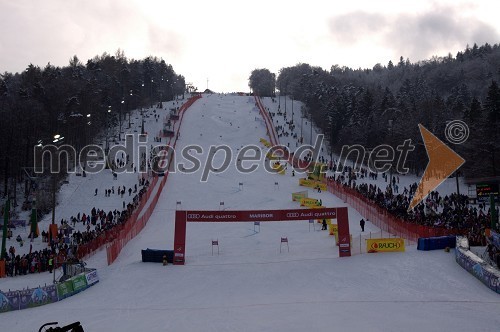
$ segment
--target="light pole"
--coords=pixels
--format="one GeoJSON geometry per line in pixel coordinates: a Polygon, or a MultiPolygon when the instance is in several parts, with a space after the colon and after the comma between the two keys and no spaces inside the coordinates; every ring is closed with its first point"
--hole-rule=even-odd
{"type": "MultiPolygon", "coordinates": [[[[388,128],[390,133],[391,147],[393,143],[393,137],[394,127],[393,129],[394,123],[394,119],[389,119],[388,122],[388,128]]],[[[390,173],[389,184],[391,188],[391,190],[393,189],[392,186],[392,170],[393,166],[391,162],[390,169],[390,173]]]]}
{"type": "MultiPolygon", "coordinates": [[[[57,179],[58,174],[59,176],[60,169],[60,165],[57,165],[57,169],[55,173],[52,173],[53,179],[52,202],[52,224],[55,224],[55,217],[56,199],[56,195],[57,187],[56,189],[57,179]]],[[[61,144],[64,139],[60,134],[56,134],[53,138],[53,142],[56,147],[57,147],[61,144]]],[[[56,164],[56,162],[59,162],[59,151],[58,148],[55,152],[54,158],[54,162],[52,165],[56,164]]],[[[54,170],[52,169],[51,169],[51,173],[54,170]]]]}
{"type": "Polygon", "coordinates": [[[128,107],[127,106],[129,116],[128,119],[129,119],[128,128],[129,130],[131,127],[131,112],[130,101],[132,98],[133,94],[133,90],[130,90],[129,93],[130,97],[127,99],[127,103],[128,107]]]}
{"type": "Polygon", "coordinates": [[[279,102],[278,103],[278,113],[279,113],[281,112],[280,108],[281,92],[282,92],[281,87],[281,83],[280,81],[280,86],[278,98],[279,102]]]}
{"type": "Polygon", "coordinates": [[[150,91],[150,98],[151,108],[153,108],[153,101],[152,97],[153,85],[154,82],[152,78],[151,80],[150,91]]]}
{"type": "Polygon", "coordinates": [[[89,144],[88,143],[89,130],[86,127],[91,125],[91,115],[89,112],[86,116],[87,120],[84,133],[85,135],[85,144],[89,144]]]}
{"type": "Polygon", "coordinates": [[[141,110],[141,117],[142,121],[141,128],[141,133],[143,136],[145,132],[144,129],[144,116],[142,108],[141,110]]]}
{"type": "Polygon", "coordinates": [[[286,119],[287,105],[287,94],[285,94],[284,107],[284,119],[286,119]]]}
{"type": "Polygon", "coordinates": [[[111,114],[111,105],[109,105],[108,108],[106,116],[106,144],[105,149],[106,155],[108,154],[109,150],[109,129],[110,125],[109,122],[109,118],[111,114]]]}
{"type": "Polygon", "coordinates": [[[312,124],[313,116],[311,112],[310,111],[311,116],[310,121],[310,144],[313,145],[312,138],[313,122],[312,124]]]}
{"type": "Polygon", "coordinates": [[[303,142],[303,120],[305,116],[304,113],[304,106],[302,106],[301,109],[301,125],[300,140],[301,145],[303,142]]]}
{"type": "Polygon", "coordinates": [[[120,105],[119,118],[119,135],[118,140],[121,141],[122,122],[122,109],[125,102],[123,97],[120,105]]]}

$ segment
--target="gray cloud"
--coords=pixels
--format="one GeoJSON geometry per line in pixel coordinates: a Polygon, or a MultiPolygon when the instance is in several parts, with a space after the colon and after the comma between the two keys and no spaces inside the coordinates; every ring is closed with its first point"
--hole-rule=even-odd
{"type": "Polygon", "coordinates": [[[365,37],[367,33],[377,33],[384,29],[387,22],[386,18],[380,14],[368,13],[361,11],[357,11],[346,14],[337,16],[330,20],[329,25],[333,37],[339,41],[352,44],[357,42],[361,38],[365,37]]]}
{"type": "Polygon", "coordinates": [[[183,46],[182,39],[179,34],[174,31],[170,30],[166,30],[159,26],[150,24],[148,27],[149,47],[150,50],[155,53],[157,52],[165,54],[173,57],[180,56],[182,52],[183,46]]]}
{"type": "Polygon", "coordinates": [[[331,18],[329,24],[332,36],[338,41],[351,45],[369,38],[378,40],[381,45],[393,50],[395,54],[403,55],[414,61],[426,59],[435,54],[437,50],[441,52],[447,50],[451,51],[465,48],[466,44],[483,44],[487,42],[493,44],[500,41],[500,34],[494,27],[474,17],[461,16],[462,8],[437,7],[431,8],[425,12],[417,14],[404,14],[392,17],[358,11],[331,18]]]}
{"type": "Polygon", "coordinates": [[[7,71],[17,72],[22,70],[31,63],[43,67],[49,62],[58,66],[67,65],[70,58],[75,54],[84,62],[88,59],[106,52],[113,54],[119,48],[124,50],[126,56],[139,58],[148,56],[153,52],[164,51],[169,54],[180,52],[180,38],[174,33],[162,30],[162,26],[154,26],[146,16],[131,3],[119,0],[102,0],[93,2],[89,5],[76,0],[35,2],[21,0],[2,3],[0,7],[0,30],[2,34],[0,42],[0,72],[7,71]]]}

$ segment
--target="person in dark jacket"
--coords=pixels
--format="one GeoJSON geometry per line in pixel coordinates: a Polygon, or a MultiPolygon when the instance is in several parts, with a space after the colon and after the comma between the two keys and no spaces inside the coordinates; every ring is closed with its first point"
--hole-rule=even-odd
{"type": "Polygon", "coordinates": [[[323,219],[322,222],[322,230],[327,230],[327,224],[326,219],[323,219]]]}
{"type": "Polygon", "coordinates": [[[364,219],[362,219],[360,220],[360,224],[362,231],[363,233],[364,231],[365,222],[364,219]]]}

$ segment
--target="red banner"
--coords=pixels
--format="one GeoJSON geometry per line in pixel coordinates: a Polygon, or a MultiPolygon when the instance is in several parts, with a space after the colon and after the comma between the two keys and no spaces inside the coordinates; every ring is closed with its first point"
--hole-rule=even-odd
{"type": "Polygon", "coordinates": [[[280,210],[250,210],[228,211],[178,211],[185,214],[186,220],[188,222],[243,222],[266,221],[281,221],[298,220],[321,219],[335,219],[337,216],[337,208],[324,208],[320,209],[302,209],[280,210]]]}
{"type": "Polygon", "coordinates": [[[276,221],[308,220],[313,219],[337,219],[340,239],[339,252],[339,257],[350,256],[348,213],[347,207],[339,208],[305,209],[275,210],[250,210],[228,211],[184,211],[180,210],[176,211],[174,237],[174,265],[185,265],[186,232],[186,222],[247,222],[276,221]]]}

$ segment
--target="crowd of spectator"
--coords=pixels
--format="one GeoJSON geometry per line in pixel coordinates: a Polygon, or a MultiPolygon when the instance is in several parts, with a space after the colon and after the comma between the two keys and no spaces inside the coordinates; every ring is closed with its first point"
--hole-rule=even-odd
{"type": "MultiPolygon", "coordinates": [[[[62,219],[58,227],[57,237],[52,238],[50,232],[44,230],[40,233],[43,242],[48,244],[47,248],[21,255],[16,253],[15,247],[11,245],[6,261],[6,272],[7,276],[13,276],[24,275],[32,273],[52,272],[53,268],[60,266],[62,262],[66,263],[71,262],[77,262],[83,257],[79,257],[79,248],[88,244],[102,236],[106,236],[106,232],[115,229],[126,222],[130,216],[139,204],[141,199],[146,192],[149,186],[149,181],[142,177],[139,183],[141,187],[131,202],[123,206],[122,210],[115,209],[107,212],[102,209],[96,209],[94,206],[89,213],[80,213],[67,219],[62,219]]],[[[17,242],[25,241],[18,235],[17,242]]]]}
{"type": "MultiPolygon", "coordinates": [[[[471,245],[476,246],[486,246],[485,230],[491,225],[490,210],[485,204],[471,204],[468,195],[454,193],[442,196],[439,192],[433,191],[420,203],[413,209],[408,211],[411,200],[418,188],[418,183],[413,183],[399,191],[399,176],[388,176],[386,172],[381,175],[385,180],[387,184],[384,189],[375,184],[367,183],[363,179],[377,179],[378,175],[363,168],[359,172],[355,172],[351,167],[345,166],[341,172],[334,173],[329,177],[329,181],[335,181],[340,184],[355,190],[378,206],[383,208],[396,217],[409,223],[456,230],[456,232],[467,236],[471,245]]],[[[330,170],[337,170],[334,164],[330,164],[330,170]]]]}

